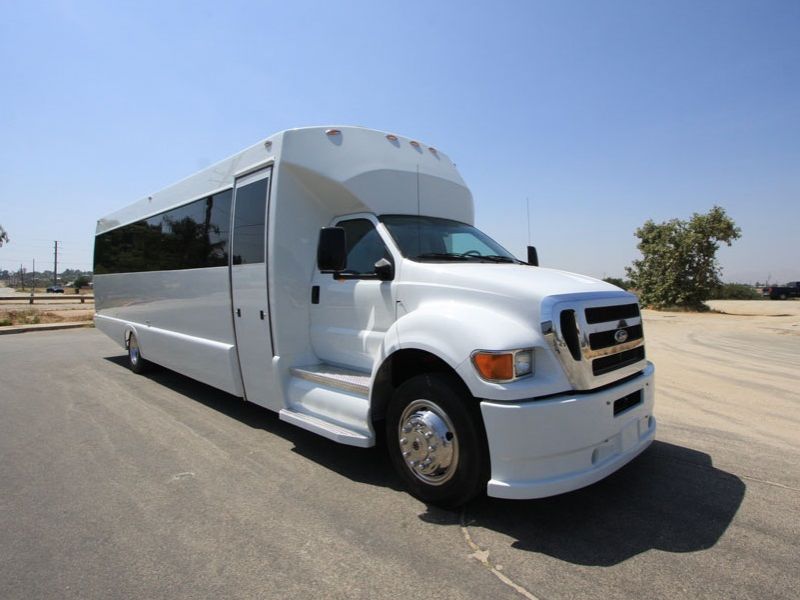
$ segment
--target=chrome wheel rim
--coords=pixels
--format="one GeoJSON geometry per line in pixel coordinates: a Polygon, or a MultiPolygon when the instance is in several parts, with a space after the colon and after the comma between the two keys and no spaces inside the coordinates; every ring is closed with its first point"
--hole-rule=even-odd
{"type": "Polygon", "coordinates": [[[458,441],[453,424],[446,412],[434,402],[424,399],[419,399],[410,403],[403,412],[398,425],[398,442],[404,464],[416,478],[430,485],[441,485],[453,478],[458,461],[458,441]]]}
{"type": "Polygon", "coordinates": [[[130,361],[134,366],[138,363],[140,355],[139,347],[138,346],[138,342],[134,336],[131,336],[129,340],[129,353],[130,361]]]}

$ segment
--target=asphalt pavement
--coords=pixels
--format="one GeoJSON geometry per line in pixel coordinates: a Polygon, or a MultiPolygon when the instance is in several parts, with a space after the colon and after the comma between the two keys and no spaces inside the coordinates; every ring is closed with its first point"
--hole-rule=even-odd
{"type": "Polygon", "coordinates": [[[139,377],[126,368],[122,349],[94,329],[0,336],[0,598],[420,598],[796,598],[798,588],[800,481],[797,446],[775,446],[699,422],[661,419],[657,442],[637,460],[605,481],[575,493],[544,500],[517,502],[480,498],[458,513],[426,506],[402,491],[381,448],[362,450],[336,444],[282,422],[273,413],[164,369],[139,377]]]}

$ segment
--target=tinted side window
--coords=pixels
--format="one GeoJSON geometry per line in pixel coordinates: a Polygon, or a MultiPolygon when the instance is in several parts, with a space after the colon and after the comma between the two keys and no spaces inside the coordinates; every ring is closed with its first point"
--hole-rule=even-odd
{"type": "Polygon", "coordinates": [[[210,203],[206,203],[206,232],[208,243],[207,266],[228,266],[229,251],[232,190],[226,190],[210,198],[210,203]]]}
{"type": "Polygon", "coordinates": [[[265,218],[268,178],[264,178],[236,189],[232,252],[233,264],[248,264],[265,262],[265,218]]]}
{"type": "Polygon", "coordinates": [[[95,272],[99,274],[201,268],[227,265],[230,222],[231,189],[154,216],[98,235],[95,239],[95,272]]]}
{"type": "Polygon", "coordinates": [[[383,242],[372,223],[365,219],[355,219],[338,223],[337,225],[345,230],[347,253],[347,269],[344,273],[359,274],[375,274],[374,264],[382,258],[391,258],[383,242]]]}

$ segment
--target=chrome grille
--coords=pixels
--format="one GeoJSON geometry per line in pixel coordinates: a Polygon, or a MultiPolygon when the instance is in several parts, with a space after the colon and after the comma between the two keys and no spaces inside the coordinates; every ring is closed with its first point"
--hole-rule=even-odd
{"type": "Polygon", "coordinates": [[[542,317],[551,319],[542,323],[543,332],[550,342],[575,389],[591,389],[608,384],[642,370],[646,364],[642,322],[638,304],[617,296],[613,298],[576,301],[577,302],[557,301],[543,307],[542,317]]]}

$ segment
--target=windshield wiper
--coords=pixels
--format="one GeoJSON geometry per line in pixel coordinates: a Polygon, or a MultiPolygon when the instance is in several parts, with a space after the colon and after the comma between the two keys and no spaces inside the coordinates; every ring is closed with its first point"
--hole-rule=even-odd
{"type": "Polygon", "coordinates": [[[486,260],[490,262],[503,263],[519,263],[516,259],[510,257],[498,255],[485,255],[475,254],[470,252],[466,253],[438,252],[423,253],[415,257],[417,259],[434,259],[460,261],[481,261],[486,260]]]}
{"type": "Polygon", "coordinates": [[[493,262],[504,263],[512,263],[523,264],[519,261],[511,257],[499,255],[482,255],[475,258],[487,259],[493,262]]]}
{"type": "Polygon", "coordinates": [[[415,258],[420,259],[433,259],[456,260],[471,260],[479,257],[472,255],[468,255],[459,253],[441,252],[428,252],[417,255],[415,258]]]}

